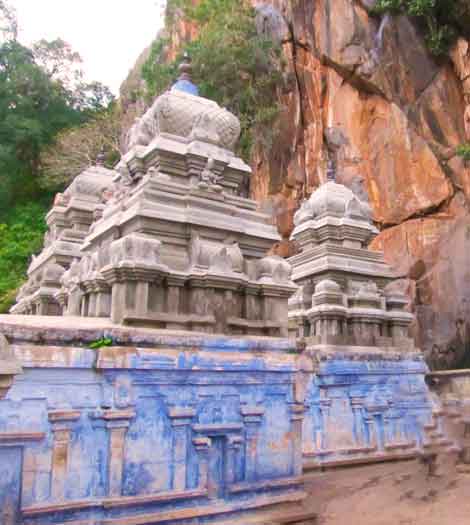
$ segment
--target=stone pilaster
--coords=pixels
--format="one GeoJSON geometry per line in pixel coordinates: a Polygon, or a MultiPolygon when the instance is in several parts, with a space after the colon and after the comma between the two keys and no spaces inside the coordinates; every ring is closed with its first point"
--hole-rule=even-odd
{"type": "Polygon", "coordinates": [[[377,431],[375,419],[373,413],[367,413],[367,414],[364,420],[366,425],[367,430],[368,442],[368,446],[372,448],[377,448],[378,444],[377,431]]]}
{"type": "Polygon", "coordinates": [[[188,428],[192,420],[196,413],[194,409],[190,408],[177,408],[170,408],[169,415],[174,432],[173,443],[173,464],[174,468],[173,481],[173,490],[182,491],[186,489],[186,477],[188,450],[188,436],[189,432],[188,428]]]}
{"type": "Polygon", "coordinates": [[[257,406],[242,406],[241,411],[245,427],[245,481],[252,481],[256,480],[257,470],[257,455],[259,435],[259,428],[261,424],[264,413],[264,408],[257,406]]]}
{"type": "Polygon", "coordinates": [[[65,490],[69,466],[71,433],[74,425],[81,415],[80,411],[66,410],[49,411],[48,418],[52,426],[53,438],[52,463],[51,486],[51,496],[52,500],[61,501],[65,499],[65,490]]]}
{"type": "Polygon", "coordinates": [[[293,436],[292,441],[292,474],[295,476],[300,476],[302,472],[303,455],[302,450],[302,430],[305,408],[304,404],[296,403],[290,406],[291,431],[293,436]]]}
{"type": "Polygon", "coordinates": [[[209,455],[212,444],[211,438],[207,437],[198,437],[193,439],[193,444],[195,448],[198,455],[199,462],[198,481],[198,488],[202,490],[209,490],[209,455]]]}
{"type": "Polygon", "coordinates": [[[363,446],[367,444],[365,442],[364,429],[363,408],[364,404],[364,397],[355,396],[351,398],[351,406],[354,418],[355,432],[356,444],[359,446],[363,446]]]}
{"type": "Polygon", "coordinates": [[[125,439],[131,421],[135,416],[135,412],[131,410],[108,410],[94,414],[94,419],[102,419],[108,432],[108,454],[108,495],[111,497],[122,496],[122,491],[123,473],[125,446],[125,439]]]}
{"type": "Polygon", "coordinates": [[[236,479],[236,475],[237,455],[238,455],[243,443],[243,438],[238,435],[232,435],[227,437],[227,441],[226,444],[227,450],[225,468],[225,482],[227,486],[235,483],[236,479]]]}
{"type": "Polygon", "coordinates": [[[326,434],[327,425],[330,412],[331,404],[331,399],[326,398],[322,398],[319,402],[320,407],[319,408],[321,423],[322,432],[321,441],[321,449],[326,449],[328,446],[326,434]]]}

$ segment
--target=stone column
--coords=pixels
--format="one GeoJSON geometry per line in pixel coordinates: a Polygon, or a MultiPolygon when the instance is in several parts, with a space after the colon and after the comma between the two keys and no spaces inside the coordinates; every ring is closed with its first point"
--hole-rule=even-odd
{"type": "Polygon", "coordinates": [[[93,290],[90,290],[88,294],[89,299],[88,306],[88,316],[91,317],[96,317],[97,293],[93,290]]]}
{"type": "Polygon", "coordinates": [[[199,462],[198,481],[198,488],[201,490],[209,490],[209,454],[212,443],[210,437],[198,437],[193,439],[193,444],[195,448],[198,455],[199,462]]]}
{"type": "Polygon", "coordinates": [[[463,443],[461,460],[464,465],[470,466],[470,418],[468,417],[463,419],[464,432],[463,435],[463,443]]]}
{"type": "Polygon", "coordinates": [[[258,288],[253,286],[247,285],[245,289],[245,315],[246,319],[254,321],[261,319],[261,309],[259,293],[258,288]]]}
{"type": "Polygon", "coordinates": [[[303,455],[302,430],[305,408],[303,404],[298,403],[290,405],[291,432],[292,434],[292,472],[293,476],[299,476],[302,474],[303,466],[303,455]]]}
{"type": "Polygon", "coordinates": [[[322,430],[321,443],[321,449],[326,450],[328,447],[326,427],[327,429],[327,423],[329,416],[331,404],[331,399],[325,398],[319,399],[319,407],[321,423],[322,430]]]}
{"type": "Polygon", "coordinates": [[[135,417],[134,411],[107,411],[104,415],[106,426],[109,432],[108,489],[109,496],[122,496],[122,485],[125,445],[125,438],[130,424],[130,420],[135,417]]]}
{"type": "Polygon", "coordinates": [[[259,428],[261,424],[264,413],[264,408],[257,406],[241,406],[241,412],[245,426],[245,481],[255,481],[257,472],[257,451],[259,435],[259,428]]]}
{"type": "Polygon", "coordinates": [[[377,434],[374,416],[372,413],[368,413],[365,418],[365,422],[367,430],[368,440],[368,446],[372,448],[377,448],[378,443],[377,434]]]}
{"type": "Polygon", "coordinates": [[[351,404],[354,420],[356,431],[356,443],[358,446],[362,446],[366,445],[364,433],[364,421],[362,411],[364,403],[364,397],[359,396],[351,397],[351,404]]]}
{"type": "Polygon", "coordinates": [[[104,288],[100,288],[96,296],[96,302],[95,313],[96,317],[109,317],[111,310],[111,295],[110,290],[104,288]]]}
{"type": "Polygon", "coordinates": [[[126,283],[117,282],[112,283],[111,304],[111,319],[113,323],[120,324],[122,323],[126,306],[126,283]]]}
{"type": "Polygon", "coordinates": [[[186,489],[187,454],[188,444],[188,428],[192,419],[196,414],[195,410],[191,408],[178,407],[170,409],[169,414],[173,429],[173,463],[174,467],[173,480],[173,489],[177,491],[182,491],[186,489]]]}
{"type": "Polygon", "coordinates": [[[108,476],[107,483],[109,496],[113,497],[122,495],[123,468],[124,464],[125,438],[130,424],[130,420],[135,417],[135,412],[131,410],[107,410],[102,412],[98,412],[93,415],[94,418],[103,420],[108,433],[108,476]]]}
{"type": "Polygon", "coordinates": [[[65,499],[65,491],[67,479],[69,462],[71,433],[74,425],[81,415],[79,411],[64,410],[49,411],[48,418],[52,426],[53,438],[52,463],[51,486],[51,499],[57,501],[61,501],[65,499]]]}
{"type": "Polygon", "coordinates": [[[225,482],[227,486],[233,484],[236,480],[236,474],[237,456],[241,447],[243,443],[243,438],[238,435],[232,435],[228,436],[226,445],[227,447],[227,451],[225,469],[225,482]]]}

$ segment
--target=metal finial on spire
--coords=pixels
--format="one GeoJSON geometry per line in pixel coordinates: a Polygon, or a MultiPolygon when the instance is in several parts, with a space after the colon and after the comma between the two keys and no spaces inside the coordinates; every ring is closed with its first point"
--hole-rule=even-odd
{"type": "Polygon", "coordinates": [[[178,79],[179,80],[185,80],[190,81],[192,80],[191,76],[192,72],[192,61],[190,56],[188,52],[184,52],[182,61],[178,68],[180,75],[178,79]]]}
{"type": "Polygon", "coordinates": [[[171,89],[177,91],[181,91],[192,95],[199,96],[199,89],[192,81],[191,75],[192,71],[192,61],[190,56],[186,51],[183,56],[183,59],[178,69],[180,74],[177,80],[171,89]]]}
{"type": "Polygon", "coordinates": [[[332,181],[332,182],[336,182],[336,164],[334,160],[330,158],[328,161],[327,168],[327,182],[332,181]]]}
{"type": "Polygon", "coordinates": [[[104,166],[106,158],[104,147],[102,147],[96,158],[95,165],[100,167],[104,166]]]}

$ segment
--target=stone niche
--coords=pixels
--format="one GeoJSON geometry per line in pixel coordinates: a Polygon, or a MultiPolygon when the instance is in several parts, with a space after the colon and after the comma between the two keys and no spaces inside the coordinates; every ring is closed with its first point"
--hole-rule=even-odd
{"type": "Polygon", "coordinates": [[[48,228],[44,238],[44,248],[38,256],[34,256],[28,270],[28,280],[21,288],[15,303],[10,313],[28,315],[61,315],[63,305],[56,295],[62,287],[61,280],[64,273],[74,261],[80,260],[82,256],[80,249],[82,243],[94,219],[104,205],[108,189],[112,184],[113,172],[100,165],[96,165],[89,168],[77,176],[64,193],[60,193],[56,195],[53,206],[46,218],[48,228]]]}
{"type": "Polygon", "coordinates": [[[296,288],[290,280],[290,266],[280,257],[265,255],[279,236],[269,216],[258,211],[255,202],[247,198],[250,168],[231,151],[241,131],[238,119],[212,101],[173,89],[157,98],[154,104],[130,131],[128,152],[117,166],[108,202],[103,206],[79,247],[82,255],[62,275],[60,289],[53,295],[65,315],[110,318],[114,323],[229,334],[266,335],[272,336],[287,335],[287,300],[296,288]]]}
{"type": "Polygon", "coordinates": [[[406,309],[408,301],[401,284],[380,253],[369,251],[367,246],[378,232],[371,222],[371,209],[347,188],[330,180],[314,192],[295,215],[292,238],[299,245],[299,253],[288,260],[293,268],[293,280],[300,287],[289,301],[289,331],[303,350],[301,360],[305,373],[304,394],[306,411],[303,427],[303,454],[305,467],[313,467],[413,457],[419,454],[426,439],[426,429],[434,425],[433,404],[424,380],[427,368],[422,356],[407,333],[414,316],[406,309]]]}

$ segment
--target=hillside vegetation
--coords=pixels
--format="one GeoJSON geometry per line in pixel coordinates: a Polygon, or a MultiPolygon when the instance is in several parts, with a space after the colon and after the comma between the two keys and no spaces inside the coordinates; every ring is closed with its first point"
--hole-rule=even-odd
{"type": "Polygon", "coordinates": [[[28,47],[18,41],[18,23],[15,12],[10,5],[0,0],[0,311],[6,311],[13,300],[17,287],[22,283],[30,255],[39,249],[45,227],[44,222],[45,213],[50,204],[52,192],[60,190],[67,179],[68,171],[55,179],[48,176],[52,161],[70,154],[72,150],[58,151],[56,147],[56,139],[66,133],[76,132],[111,111],[113,98],[109,90],[97,82],[85,83],[80,66],[81,58],[61,38],[53,41],[42,40],[28,47]],[[46,151],[49,157],[42,159],[46,151]]]}

